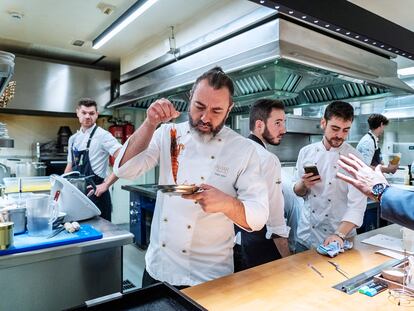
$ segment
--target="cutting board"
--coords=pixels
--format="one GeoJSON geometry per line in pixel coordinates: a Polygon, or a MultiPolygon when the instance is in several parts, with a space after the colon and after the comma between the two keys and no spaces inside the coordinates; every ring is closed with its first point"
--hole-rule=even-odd
{"type": "Polygon", "coordinates": [[[102,233],[94,228],[93,226],[87,224],[83,224],[78,232],[70,233],[65,230],[61,232],[54,237],[48,239],[45,237],[34,237],[28,236],[27,231],[26,233],[14,236],[14,242],[12,246],[5,250],[0,250],[0,256],[5,255],[30,251],[58,246],[71,244],[100,239],[103,237],[102,233]]]}

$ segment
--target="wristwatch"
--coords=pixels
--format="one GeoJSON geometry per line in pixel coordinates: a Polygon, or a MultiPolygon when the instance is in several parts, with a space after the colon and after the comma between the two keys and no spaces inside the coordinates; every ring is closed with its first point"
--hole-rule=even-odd
{"type": "Polygon", "coordinates": [[[341,232],[337,230],[337,231],[334,232],[334,234],[338,236],[343,240],[345,240],[346,236],[346,235],[341,232]]]}
{"type": "Polygon", "coordinates": [[[376,184],[372,187],[371,192],[374,197],[374,199],[378,202],[380,201],[381,197],[384,192],[384,191],[390,186],[384,183],[379,183],[377,184],[376,184]]]}

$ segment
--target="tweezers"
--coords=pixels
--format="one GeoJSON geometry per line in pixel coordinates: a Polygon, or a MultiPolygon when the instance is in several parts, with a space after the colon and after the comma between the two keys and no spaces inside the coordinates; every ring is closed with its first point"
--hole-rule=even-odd
{"type": "Polygon", "coordinates": [[[328,260],[329,263],[335,267],[335,270],[348,279],[349,279],[349,277],[345,271],[340,268],[339,264],[335,263],[336,262],[330,261],[328,260]]]}
{"type": "Polygon", "coordinates": [[[46,238],[48,239],[54,237],[66,229],[65,228],[62,224],[62,227],[58,228],[60,229],[57,229],[52,233],[48,236],[46,238]]]}
{"type": "Polygon", "coordinates": [[[312,265],[313,264],[308,263],[307,265],[314,271],[322,278],[324,278],[323,274],[312,265]]]}

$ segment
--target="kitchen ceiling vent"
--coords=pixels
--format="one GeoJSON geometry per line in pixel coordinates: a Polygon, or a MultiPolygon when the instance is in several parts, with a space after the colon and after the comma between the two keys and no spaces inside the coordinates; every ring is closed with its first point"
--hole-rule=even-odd
{"type": "Polygon", "coordinates": [[[85,41],[81,40],[77,40],[73,41],[72,45],[76,46],[81,47],[84,45],[85,41]]]}

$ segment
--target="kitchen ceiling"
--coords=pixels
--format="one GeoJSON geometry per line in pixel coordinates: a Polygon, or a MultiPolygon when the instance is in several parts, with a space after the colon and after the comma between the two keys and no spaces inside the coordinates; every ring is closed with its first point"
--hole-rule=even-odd
{"type": "MultiPolygon", "coordinates": [[[[0,5],[0,49],[16,53],[40,56],[86,64],[113,68],[119,63],[119,59],[158,36],[163,40],[170,26],[177,26],[189,19],[202,14],[208,8],[222,2],[222,0],[199,0],[195,1],[181,0],[160,0],[148,11],[133,22],[99,50],[92,49],[92,40],[105,29],[136,1],[136,0],[33,0],[1,0],[0,5]],[[111,15],[105,15],[99,7],[108,7],[114,10],[111,15]],[[80,47],[72,45],[75,40],[85,41],[84,45],[80,47]]],[[[404,27],[414,32],[414,20],[411,15],[414,10],[414,1],[410,0],[352,0],[351,2],[404,27]]],[[[398,57],[399,68],[413,66],[413,61],[398,57]]],[[[248,0],[227,0],[235,2],[248,0]]]]}
{"type": "Polygon", "coordinates": [[[0,5],[0,50],[4,50],[22,54],[31,54],[93,65],[97,61],[105,65],[118,64],[121,57],[136,49],[150,39],[167,33],[172,25],[176,26],[187,19],[203,12],[207,8],[221,0],[199,0],[195,1],[179,0],[160,0],[149,10],[137,19],[99,50],[92,49],[92,40],[95,38],[133,4],[136,0],[16,0],[1,0],[0,5]],[[102,6],[115,9],[111,15],[106,15],[98,8],[102,6]],[[80,47],[71,44],[76,40],[86,41],[84,45],[80,47]],[[104,55],[105,59],[100,60],[104,55]]]}

